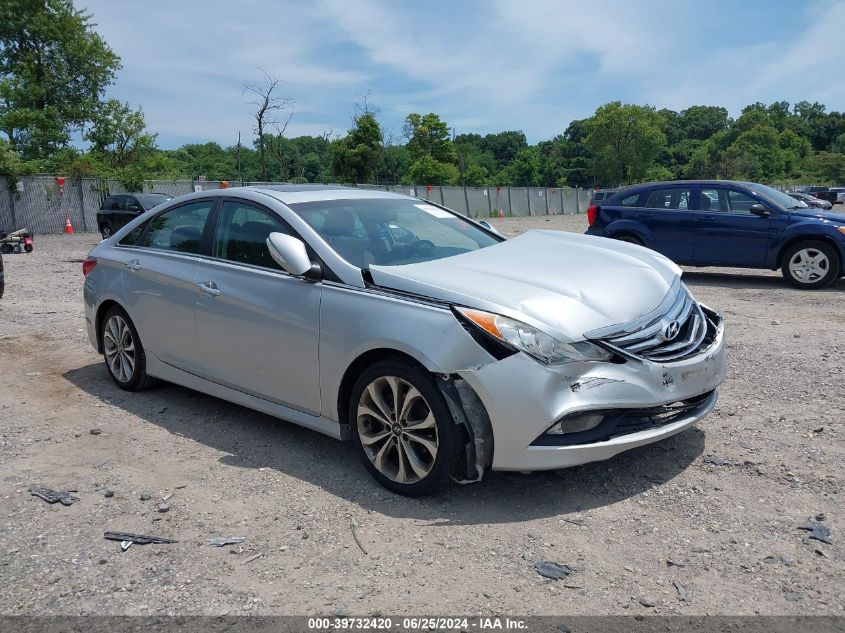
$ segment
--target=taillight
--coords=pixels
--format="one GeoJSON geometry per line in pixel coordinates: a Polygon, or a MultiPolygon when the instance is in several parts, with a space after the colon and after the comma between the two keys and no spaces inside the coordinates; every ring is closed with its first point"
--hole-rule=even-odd
{"type": "Polygon", "coordinates": [[[86,257],[82,262],[83,275],[87,277],[87,276],[95,267],[97,263],[96,258],[90,257],[86,257]]]}
{"type": "Polygon", "coordinates": [[[595,221],[596,217],[599,208],[596,204],[592,204],[588,207],[587,212],[588,225],[592,226],[595,221]]]}

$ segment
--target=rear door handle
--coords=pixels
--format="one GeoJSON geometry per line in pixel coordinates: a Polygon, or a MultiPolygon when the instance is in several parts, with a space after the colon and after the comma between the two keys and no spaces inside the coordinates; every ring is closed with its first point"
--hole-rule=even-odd
{"type": "Polygon", "coordinates": [[[648,218],[653,217],[654,214],[649,212],[644,212],[646,213],[641,213],[638,215],[642,218],[648,218]]]}
{"type": "Polygon", "coordinates": [[[703,222],[714,222],[716,221],[715,217],[708,215],[704,215],[706,216],[699,216],[698,219],[703,222]]]}
{"type": "Polygon", "coordinates": [[[134,271],[138,270],[142,268],[138,259],[133,259],[135,260],[131,260],[124,263],[127,268],[134,271]]]}
{"type": "Polygon", "coordinates": [[[213,281],[198,283],[198,287],[201,291],[213,296],[218,296],[222,294],[213,281]]]}

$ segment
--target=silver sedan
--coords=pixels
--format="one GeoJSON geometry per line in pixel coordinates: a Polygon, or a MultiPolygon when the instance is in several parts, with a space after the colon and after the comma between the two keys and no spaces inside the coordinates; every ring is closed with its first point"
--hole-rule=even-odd
{"type": "Polygon", "coordinates": [[[672,261],[643,247],[603,238],[536,230],[506,241],[490,227],[423,200],[395,194],[340,187],[283,186],[239,188],[185,195],[147,212],[95,247],[83,264],[85,312],[89,337],[117,386],[137,392],[162,379],[201,391],[351,442],[371,474],[387,488],[406,495],[428,494],[447,481],[478,481],[487,468],[522,471],[553,469],[606,459],[625,450],[667,438],[694,424],[713,408],[726,370],[721,316],[692,298],[672,261]]]}

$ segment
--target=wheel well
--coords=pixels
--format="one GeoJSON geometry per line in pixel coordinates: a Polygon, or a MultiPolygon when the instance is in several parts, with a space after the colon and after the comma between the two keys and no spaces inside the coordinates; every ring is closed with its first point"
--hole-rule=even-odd
{"type": "Polygon", "coordinates": [[[429,370],[416,359],[408,354],[395,349],[387,348],[378,348],[363,353],[352,362],[345,372],[341,380],[337,403],[340,424],[348,424],[347,415],[352,388],[359,375],[368,367],[381,360],[392,357],[397,357],[407,361],[427,371],[429,370]]]}
{"type": "Polygon", "coordinates": [[[102,323],[102,319],[108,310],[114,305],[122,307],[117,301],[111,300],[106,300],[101,303],[97,311],[95,322],[95,328],[97,344],[97,351],[102,353],[102,331],[101,327],[102,323]]]}
{"type": "Polygon", "coordinates": [[[642,239],[639,235],[632,231],[628,230],[621,230],[611,234],[610,238],[614,239],[618,239],[622,237],[629,237],[637,240],[640,244],[644,243],[642,239]]]}
{"type": "Polygon", "coordinates": [[[807,241],[821,241],[831,246],[839,259],[840,268],[845,264],[842,260],[840,250],[835,242],[827,236],[821,235],[801,235],[801,236],[790,238],[781,248],[778,254],[775,265],[775,269],[779,268],[782,264],[783,257],[787,250],[796,244],[807,241]]]}

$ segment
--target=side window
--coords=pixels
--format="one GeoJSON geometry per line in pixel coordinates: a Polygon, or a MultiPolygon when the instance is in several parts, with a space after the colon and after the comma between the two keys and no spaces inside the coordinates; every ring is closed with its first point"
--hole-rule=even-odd
{"type": "Polygon", "coordinates": [[[690,189],[672,188],[670,189],[658,189],[651,192],[645,205],[645,208],[673,210],[685,210],[689,208],[690,189]]]}
{"type": "Polygon", "coordinates": [[[712,189],[701,189],[699,196],[699,202],[698,209],[704,211],[727,212],[730,210],[728,201],[727,192],[722,189],[710,188],[712,189]]]}
{"type": "Polygon", "coordinates": [[[173,208],[152,218],[145,223],[146,229],[141,237],[137,240],[136,245],[151,248],[197,254],[201,253],[201,239],[204,226],[214,201],[206,200],[173,208]]]}
{"type": "Polygon", "coordinates": [[[272,259],[266,244],[266,240],[270,233],[277,232],[292,234],[291,229],[280,219],[272,213],[246,203],[237,201],[227,201],[223,205],[218,217],[212,253],[214,257],[247,264],[280,270],[279,265],[272,259]]]}
{"type": "Polygon", "coordinates": [[[759,204],[759,201],[747,193],[735,190],[728,190],[728,198],[731,212],[748,213],[751,206],[755,204],[759,204]]]}
{"type": "Polygon", "coordinates": [[[626,207],[637,207],[640,198],[640,194],[638,193],[625,197],[620,200],[620,205],[626,207]]]}
{"type": "Polygon", "coordinates": [[[120,240],[119,245],[128,246],[133,246],[138,245],[138,241],[145,229],[149,221],[148,221],[139,225],[120,240]]]}

